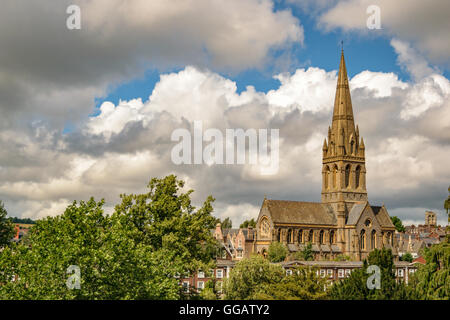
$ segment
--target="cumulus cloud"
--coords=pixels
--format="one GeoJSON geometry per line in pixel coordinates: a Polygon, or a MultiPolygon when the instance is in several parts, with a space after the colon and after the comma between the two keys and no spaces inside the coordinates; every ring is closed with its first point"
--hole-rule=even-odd
{"type": "MultiPolygon", "coordinates": [[[[24,156],[31,155],[43,161],[33,164],[33,170],[54,167],[59,168],[41,172],[41,178],[22,171],[31,164],[6,164],[0,171],[7,178],[0,183],[0,193],[15,210],[20,209],[26,216],[41,217],[48,214],[58,214],[65,203],[73,199],[85,199],[92,195],[106,200],[110,208],[119,200],[117,196],[124,192],[143,192],[150,177],[174,173],[186,180],[189,187],[195,189],[194,202],[200,204],[209,193],[217,198],[216,215],[222,217],[230,216],[235,224],[256,216],[264,195],[270,198],[312,201],[319,201],[321,184],[321,146],[331,120],[332,106],[336,80],[336,71],[328,71],[318,68],[300,69],[292,74],[282,74],[275,77],[281,81],[278,89],[260,93],[250,86],[239,94],[234,82],[211,71],[187,67],[179,72],[162,75],[147,101],[136,100],[122,101],[117,105],[107,102],[100,107],[100,113],[84,123],[78,131],[56,135],[40,127],[31,141],[16,136],[17,143],[22,143],[24,156]],[[280,171],[275,175],[262,178],[252,165],[178,165],[171,162],[170,153],[175,143],[169,139],[174,129],[181,128],[192,130],[193,120],[203,120],[204,129],[213,127],[223,131],[227,128],[279,128],[282,141],[280,148],[280,171]],[[308,84],[308,90],[302,89],[302,84],[308,84]],[[40,148],[48,151],[43,154],[38,152],[40,148]]],[[[355,117],[366,142],[369,198],[378,205],[383,201],[401,217],[411,219],[403,208],[426,205],[431,209],[438,210],[450,177],[445,162],[450,156],[450,138],[443,136],[436,140],[435,133],[449,128],[447,121],[434,124],[432,133],[422,122],[437,117],[448,108],[444,91],[435,91],[442,96],[434,107],[422,110],[421,117],[401,117],[402,113],[415,101],[419,105],[424,103],[417,88],[421,83],[403,83],[395,74],[365,71],[356,75],[350,80],[355,117]]],[[[441,85],[449,85],[448,79],[442,78],[441,85]]]]}
{"type": "MultiPolygon", "coordinates": [[[[144,192],[149,178],[174,173],[187,182],[187,187],[195,189],[194,202],[199,205],[210,193],[217,198],[216,215],[222,217],[231,216],[234,224],[256,216],[263,198],[320,201],[321,176],[321,146],[331,119],[337,72],[314,67],[274,75],[281,84],[276,89],[261,93],[251,86],[239,93],[235,82],[218,74],[216,70],[238,70],[265,65],[272,59],[271,50],[303,43],[303,30],[299,21],[288,11],[274,11],[272,1],[260,0],[213,2],[205,0],[195,1],[195,10],[191,0],[174,7],[166,1],[95,1],[75,0],[82,10],[82,30],[71,32],[65,28],[65,10],[70,1],[8,1],[2,4],[0,15],[0,45],[6,50],[0,50],[0,195],[11,214],[37,218],[58,214],[74,199],[105,198],[110,212],[120,193],[144,192]],[[176,165],[171,161],[171,150],[175,144],[171,139],[172,131],[181,127],[191,130],[195,120],[203,121],[204,128],[280,129],[280,170],[276,175],[262,177],[253,165],[210,166],[176,165]],[[139,76],[150,66],[164,68],[183,67],[179,72],[162,72],[159,82],[149,90],[149,98],[104,103],[93,117],[94,99],[103,96],[110,86],[139,76]],[[66,131],[67,122],[73,124],[66,131]]],[[[364,70],[350,79],[355,117],[366,143],[369,197],[375,205],[383,202],[402,218],[415,220],[407,208],[426,208],[437,210],[445,197],[449,178],[446,159],[450,157],[449,99],[450,83],[403,40],[393,40],[392,44],[399,57],[399,62],[414,76],[410,82],[402,82],[396,74],[364,70]]],[[[321,10],[344,4],[324,1],[321,10]]]]}
{"type": "Polygon", "coordinates": [[[350,0],[348,1],[340,1],[336,3],[326,1],[321,3],[321,7],[326,9],[321,10],[318,18],[318,22],[320,26],[329,30],[336,28],[340,28],[346,31],[357,31],[366,34],[384,34],[390,36],[397,37],[403,41],[412,42],[421,52],[426,54],[429,59],[436,63],[442,63],[448,65],[450,53],[450,39],[447,35],[450,25],[448,14],[450,10],[450,2],[446,1],[436,1],[431,4],[429,2],[418,0],[400,0],[396,1],[384,0],[350,0]],[[381,19],[381,30],[369,30],[367,27],[367,20],[369,16],[366,11],[370,5],[376,5],[380,7],[381,19]]]}

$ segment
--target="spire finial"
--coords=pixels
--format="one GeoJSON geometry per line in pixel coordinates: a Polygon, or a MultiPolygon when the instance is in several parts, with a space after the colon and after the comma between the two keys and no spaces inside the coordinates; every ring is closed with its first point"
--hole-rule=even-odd
{"type": "Polygon", "coordinates": [[[343,54],[344,50],[344,43],[342,39],[341,41],[341,54],[343,54]]]}

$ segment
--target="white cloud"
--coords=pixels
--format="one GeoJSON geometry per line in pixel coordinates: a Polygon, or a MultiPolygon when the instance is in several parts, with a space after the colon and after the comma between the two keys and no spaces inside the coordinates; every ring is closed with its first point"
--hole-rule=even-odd
{"type": "Polygon", "coordinates": [[[404,41],[411,42],[424,53],[434,62],[439,63],[449,64],[450,48],[450,39],[448,36],[448,31],[450,27],[448,16],[450,9],[450,1],[434,1],[432,3],[420,0],[399,0],[395,1],[387,0],[349,0],[347,1],[340,1],[328,7],[322,12],[318,19],[319,25],[329,30],[336,28],[340,28],[346,31],[357,31],[366,35],[379,35],[381,34],[396,37],[404,41]],[[366,23],[369,16],[366,12],[369,5],[376,5],[380,7],[381,19],[381,30],[369,30],[366,23]]]}
{"type": "MultiPolygon", "coordinates": [[[[280,88],[266,92],[257,92],[252,86],[239,94],[234,82],[213,72],[192,67],[187,67],[179,72],[162,75],[147,101],[133,100],[120,102],[117,106],[110,103],[104,103],[99,114],[86,122],[80,132],[68,133],[62,139],[45,133],[45,127],[40,129],[40,142],[16,139],[24,144],[24,157],[31,154],[45,158],[32,167],[44,176],[39,179],[19,175],[14,181],[13,176],[29,164],[19,166],[11,164],[0,173],[8,171],[8,181],[0,180],[0,194],[10,203],[25,198],[21,210],[29,216],[41,217],[45,214],[57,214],[68,199],[106,198],[109,208],[117,203],[119,193],[144,192],[148,178],[174,173],[188,181],[189,187],[195,189],[194,202],[199,204],[210,194],[217,198],[215,214],[221,217],[231,216],[236,225],[246,219],[255,217],[263,197],[312,201],[320,199],[321,169],[321,148],[331,117],[337,71],[328,72],[320,68],[299,69],[295,73],[279,75],[280,88]],[[204,120],[205,128],[279,128],[282,141],[280,145],[280,170],[277,175],[262,178],[249,166],[175,166],[170,159],[170,151],[174,144],[169,138],[174,128],[189,127],[192,120],[204,120]],[[58,171],[44,172],[50,163],[57,167],[58,171]],[[80,135],[75,146],[71,141],[74,135],[80,135]],[[46,153],[40,152],[40,146],[45,146],[46,153]]],[[[400,117],[401,112],[409,111],[407,101],[421,102],[416,96],[425,82],[433,80],[439,94],[448,94],[448,80],[435,74],[416,83],[403,83],[395,74],[366,71],[354,76],[350,81],[355,117],[366,143],[369,197],[376,203],[384,200],[389,208],[406,207],[404,202],[428,202],[432,208],[437,202],[435,193],[438,188],[445,190],[450,177],[445,164],[450,155],[449,140],[437,141],[427,126],[423,126],[417,117],[400,117]]],[[[421,110],[424,119],[436,117],[448,105],[445,99],[437,99],[432,107],[421,110]]],[[[448,122],[434,122],[433,131],[444,131],[448,122]]],[[[4,134],[3,140],[12,137],[4,134]]]]}

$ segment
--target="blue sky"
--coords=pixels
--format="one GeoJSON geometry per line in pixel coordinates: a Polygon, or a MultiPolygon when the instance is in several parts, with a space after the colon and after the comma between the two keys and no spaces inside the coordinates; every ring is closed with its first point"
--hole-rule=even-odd
{"type": "MultiPolygon", "coordinates": [[[[273,65],[266,65],[261,69],[250,68],[236,74],[223,72],[222,70],[212,70],[236,82],[239,92],[243,91],[249,85],[254,86],[257,91],[265,92],[279,87],[280,82],[272,77],[282,71],[291,73],[298,68],[319,67],[329,71],[337,69],[340,57],[341,41],[344,41],[344,50],[348,61],[347,70],[350,77],[364,70],[396,73],[402,81],[409,81],[409,75],[400,68],[396,61],[397,56],[390,43],[390,38],[375,29],[370,37],[362,36],[355,33],[343,32],[339,29],[328,32],[318,29],[315,16],[310,16],[294,6],[287,6],[276,2],[274,10],[289,8],[294,16],[298,18],[304,29],[305,38],[303,46],[297,44],[288,49],[295,59],[287,70],[276,70],[273,65]]],[[[155,84],[159,81],[160,73],[177,72],[183,68],[173,68],[164,70],[148,69],[144,76],[109,88],[109,94],[105,97],[100,97],[95,101],[98,108],[104,101],[110,101],[116,104],[121,100],[128,100],[141,97],[145,102],[151,93],[155,84]]],[[[286,52],[280,51],[274,55],[281,55],[286,52]]]]}

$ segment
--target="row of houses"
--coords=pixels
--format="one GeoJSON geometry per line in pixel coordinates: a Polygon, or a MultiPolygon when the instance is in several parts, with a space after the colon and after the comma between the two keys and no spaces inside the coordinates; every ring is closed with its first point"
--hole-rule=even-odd
{"type": "MultiPolygon", "coordinates": [[[[290,261],[281,263],[287,275],[292,275],[296,268],[301,267],[308,267],[316,269],[317,275],[327,279],[330,284],[350,276],[353,271],[362,267],[363,261],[290,261]]],[[[229,278],[231,271],[237,262],[230,259],[218,259],[216,268],[212,269],[207,272],[201,271],[189,277],[182,279],[181,283],[184,292],[197,292],[204,289],[207,282],[211,280],[215,282],[217,292],[221,293],[224,280],[229,278]]],[[[397,281],[401,281],[408,283],[412,274],[416,272],[420,264],[426,263],[422,258],[412,262],[398,261],[394,262],[394,270],[397,281]]]]}

